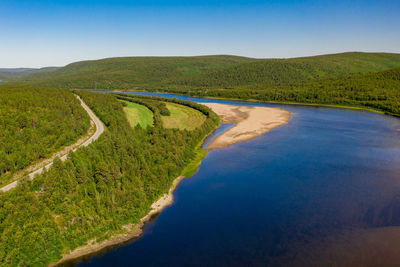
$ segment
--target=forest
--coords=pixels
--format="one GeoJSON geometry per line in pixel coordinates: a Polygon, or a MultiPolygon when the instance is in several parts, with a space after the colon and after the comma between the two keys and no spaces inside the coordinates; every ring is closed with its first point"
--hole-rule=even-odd
{"type": "Polygon", "coordinates": [[[350,107],[355,107],[377,111],[390,115],[396,116],[400,116],[400,68],[394,68],[384,71],[373,73],[353,75],[341,78],[335,78],[296,83],[288,85],[282,85],[268,88],[260,85],[250,86],[243,86],[233,87],[229,89],[212,89],[208,88],[198,89],[183,87],[179,87],[156,90],[180,94],[195,96],[224,98],[246,100],[254,100],[264,102],[289,103],[312,104],[317,104],[350,107]]]}
{"type": "MultiPolygon", "coordinates": [[[[157,97],[94,93],[89,90],[64,90],[69,89],[105,89],[161,91],[195,96],[238,99],[251,101],[331,105],[364,108],[400,117],[400,55],[394,54],[359,53],[340,54],[292,59],[256,59],[228,56],[146,58],[119,58],[79,62],[51,71],[24,76],[0,85],[0,162],[1,180],[6,181],[17,171],[40,159],[47,157],[62,146],[70,144],[86,132],[89,126],[89,118],[73,94],[79,95],[105,124],[106,130],[95,142],[70,154],[68,160],[62,162],[57,159],[52,168],[32,180],[22,179],[17,188],[0,194],[0,266],[44,266],[60,259],[62,255],[94,239],[101,241],[121,232],[124,225],[138,222],[149,210],[152,203],[167,192],[176,176],[194,174],[206,152],[198,146],[220,123],[218,116],[205,106],[187,101],[157,97]],[[152,112],[152,124],[131,126],[124,111],[125,101],[144,106],[152,112]],[[165,118],[186,112],[182,108],[178,111],[167,108],[178,104],[193,109],[186,114],[197,114],[197,128],[167,126],[165,118]]],[[[176,120],[171,124],[180,122],[184,125],[185,120],[176,120]]]]}
{"type": "Polygon", "coordinates": [[[113,234],[121,232],[121,227],[129,223],[135,223],[148,212],[152,203],[167,192],[175,178],[188,171],[185,167],[197,163],[200,154],[198,146],[207,135],[219,125],[219,117],[208,108],[195,103],[170,99],[122,96],[126,101],[139,102],[150,108],[154,114],[154,125],[144,129],[138,125],[134,129],[130,126],[123,110],[123,104],[114,95],[94,93],[83,91],[76,91],[108,128],[101,137],[89,146],[70,154],[69,159],[64,162],[57,160],[48,171],[32,180],[23,180],[16,189],[0,194],[0,266],[44,266],[59,259],[62,255],[94,238],[99,241],[109,238],[113,234]],[[191,107],[203,113],[207,118],[201,126],[193,130],[166,129],[162,127],[161,114],[166,101],[170,101],[191,107]]]}
{"type": "Polygon", "coordinates": [[[199,96],[219,97],[272,102],[335,105],[365,108],[399,116],[399,84],[398,77],[400,70],[400,54],[378,53],[365,53],[354,52],[347,53],[288,59],[258,59],[230,56],[215,56],[193,57],[112,58],[94,61],[77,62],[51,72],[28,75],[16,80],[15,83],[66,88],[72,88],[106,90],[137,90],[167,92],[199,96]]]}
{"type": "Polygon", "coordinates": [[[73,143],[88,131],[90,121],[88,115],[82,108],[80,103],[70,91],[66,90],[57,90],[46,88],[24,88],[5,85],[0,85],[0,184],[6,182],[12,177],[15,172],[23,169],[36,161],[49,157],[53,152],[57,151],[62,147],[73,143]]]}

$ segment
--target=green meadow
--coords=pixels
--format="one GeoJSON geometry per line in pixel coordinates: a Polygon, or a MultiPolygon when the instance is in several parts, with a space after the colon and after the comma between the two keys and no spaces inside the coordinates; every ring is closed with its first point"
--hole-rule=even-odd
{"type": "Polygon", "coordinates": [[[123,109],[127,117],[128,121],[131,126],[131,127],[135,127],[138,123],[144,129],[148,127],[149,125],[153,125],[153,113],[146,107],[142,105],[126,101],[122,102],[126,104],[125,105],[123,109]]]}
{"type": "Polygon", "coordinates": [[[162,116],[163,126],[166,128],[176,128],[182,130],[186,129],[187,130],[193,130],[198,127],[202,125],[202,124],[206,119],[205,115],[199,111],[189,107],[178,104],[166,102],[166,106],[170,112],[170,116],[162,116]]]}

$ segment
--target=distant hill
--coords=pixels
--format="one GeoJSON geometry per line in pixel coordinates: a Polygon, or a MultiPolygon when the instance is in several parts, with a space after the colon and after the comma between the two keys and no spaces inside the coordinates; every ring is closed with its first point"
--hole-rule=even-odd
{"type": "Polygon", "coordinates": [[[400,66],[400,54],[378,53],[364,53],[355,52],[347,53],[287,59],[259,59],[231,56],[168,57],[135,57],[111,58],[99,60],[76,62],[51,72],[41,73],[25,76],[20,80],[32,82],[39,85],[68,88],[109,89],[157,89],[181,87],[200,88],[230,88],[240,86],[250,86],[259,88],[295,84],[312,80],[344,77],[348,75],[374,72],[400,66]]]}
{"type": "Polygon", "coordinates": [[[355,107],[377,110],[392,115],[400,117],[400,67],[377,72],[360,74],[355,74],[337,78],[319,79],[311,80],[291,85],[282,84],[278,86],[265,87],[257,86],[238,86],[230,88],[220,89],[213,89],[207,88],[199,89],[181,88],[171,89],[166,90],[173,93],[186,94],[196,96],[207,96],[212,97],[250,100],[256,100],[266,102],[291,103],[314,104],[355,107]]]}
{"type": "Polygon", "coordinates": [[[344,53],[338,54],[288,59],[276,59],[262,60],[240,64],[182,79],[180,83],[191,87],[210,88],[231,88],[241,86],[246,86],[254,88],[264,88],[293,85],[310,81],[344,77],[350,75],[368,73],[380,71],[400,66],[400,54],[370,53],[344,53]]]}
{"type": "Polygon", "coordinates": [[[228,67],[243,63],[256,61],[256,59],[232,56],[201,56],[197,57],[135,57],[111,58],[99,60],[76,62],[52,72],[36,74],[23,77],[23,81],[33,82],[47,86],[70,88],[82,88],[99,89],[122,88],[133,88],[145,86],[151,87],[174,83],[176,81],[186,77],[195,76],[203,73],[228,67]]]}
{"type": "Polygon", "coordinates": [[[33,85],[61,88],[141,90],[170,92],[191,95],[244,99],[250,99],[265,101],[354,106],[379,110],[392,115],[400,116],[400,83],[398,79],[400,75],[400,54],[380,53],[367,53],[354,52],[346,53],[287,59],[259,59],[231,56],[169,57],[141,57],[111,58],[99,60],[78,62],[50,72],[45,72],[28,75],[15,80],[33,85]]]}
{"type": "Polygon", "coordinates": [[[7,80],[11,80],[14,78],[22,77],[27,75],[31,75],[37,73],[50,72],[55,70],[59,68],[60,67],[45,67],[43,68],[0,68],[0,80],[6,81],[7,80]]]}

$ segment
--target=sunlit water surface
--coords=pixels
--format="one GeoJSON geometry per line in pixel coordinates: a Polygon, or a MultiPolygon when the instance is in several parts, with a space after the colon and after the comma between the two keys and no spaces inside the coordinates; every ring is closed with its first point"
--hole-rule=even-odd
{"type": "MultiPolygon", "coordinates": [[[[243,105],[275,106],[284,108],[293,113],[289,123],[250,141],[236,144],[227,148],[211,151],[203,162],[197,174],[182,181],[174,195],[174,204],[163,211],[156,219],[146,224],[143,236],[124,245],[69,263],[81,266],[270,266],[395,265],[400,262],[400,227],[400,119],[370,112],[342,109],[248,103],[239,103],[243,105]]],[[[205,102],[234,103],[238,102],[175,96],[182,99],[205,102]]]]}

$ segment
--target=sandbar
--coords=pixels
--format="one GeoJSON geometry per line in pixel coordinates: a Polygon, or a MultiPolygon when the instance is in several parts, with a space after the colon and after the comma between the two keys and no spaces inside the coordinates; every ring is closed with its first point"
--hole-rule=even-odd
{"type": "Polygon", "coordinates": [[[273,129],[282,125],[287,124],[291,117],[291,113],[285,109],[257,106],[244,106],[215,103],[200,103],[212,109],[215,113],[221,117],[223,123],[236,123],[233,127],[215,138],[206,148],[209,150],[226,147],[236,143],[246,141],[254,138],[272,130],[273,129]]]}

